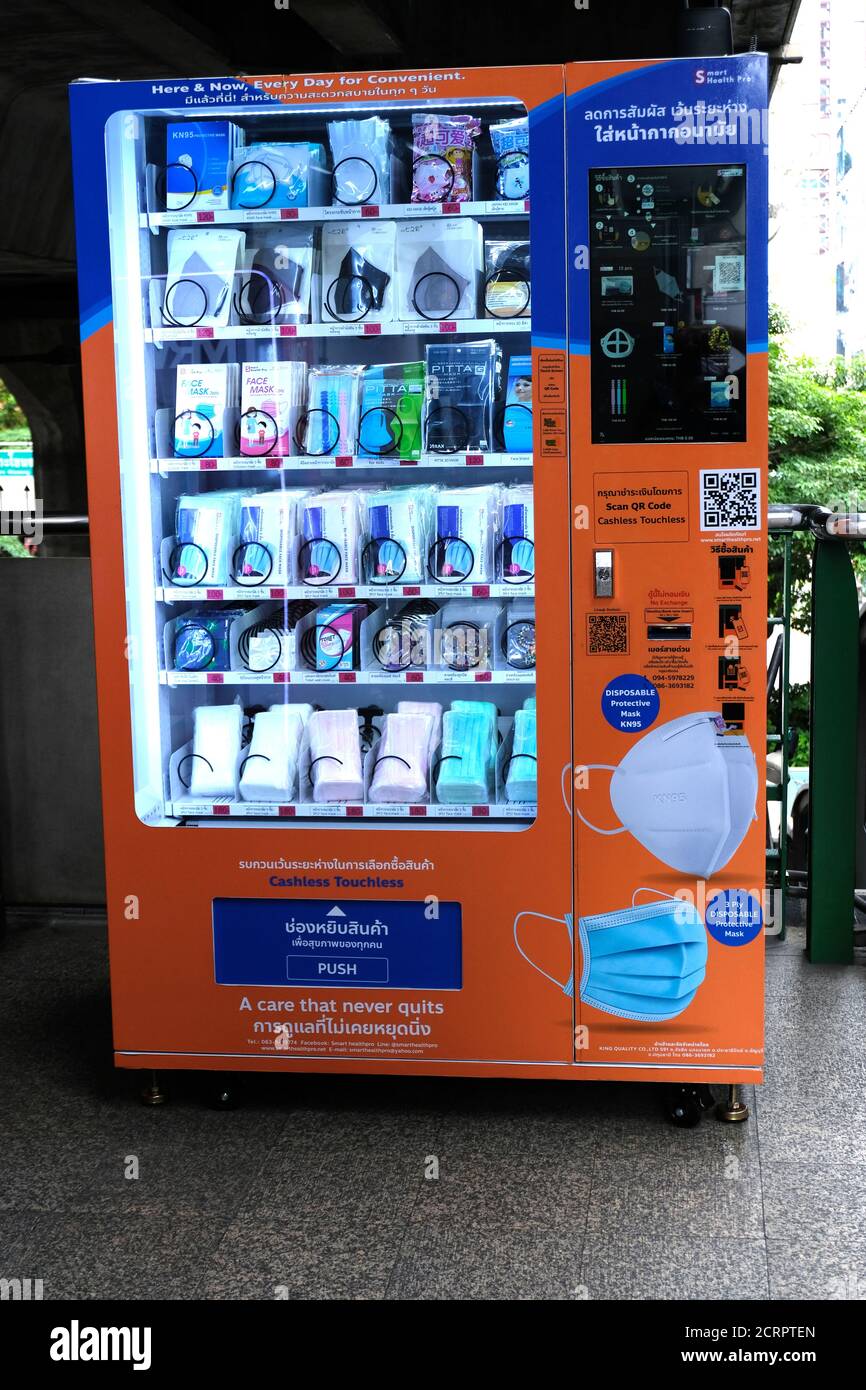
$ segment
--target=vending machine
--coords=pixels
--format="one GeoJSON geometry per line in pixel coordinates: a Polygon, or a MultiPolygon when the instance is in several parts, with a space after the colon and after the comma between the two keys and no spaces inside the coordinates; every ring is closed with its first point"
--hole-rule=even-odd
{"type": "Polygon", "coordinates": [[[744,116],[767,105],[762,58],[681,63],[363,73],[74,84],[71,93],[115,1056],[118,1067],[709,1080],[759,1080],[761,1064],[760,640],[765,536],[761,484],[766,456],[766,153],[744,116]],[[708,106],[728,145],[709,148],[708,106]]]}

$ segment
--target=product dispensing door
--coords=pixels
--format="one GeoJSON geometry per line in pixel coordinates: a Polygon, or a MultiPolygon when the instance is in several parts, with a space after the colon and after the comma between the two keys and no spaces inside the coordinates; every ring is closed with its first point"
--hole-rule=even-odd
{"type": "Polygon", "coordinates": [[[73,85],[72,102],[116,1061],[122,1066],[559,1074],[574,1064],[572,969],[571,693],[568,656],[569,516],[563,69],[546,67],[73,85]]]}

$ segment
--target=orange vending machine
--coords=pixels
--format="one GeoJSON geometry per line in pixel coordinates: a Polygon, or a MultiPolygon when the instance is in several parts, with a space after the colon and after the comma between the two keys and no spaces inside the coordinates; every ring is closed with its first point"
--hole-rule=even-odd
{"type": "MultiPolygon", "coordinates": [[[[116,1064],[123,1067],[710,1080],[756,1079],[761,1065],[760,828],[754,751],[760,747],[757,638],[763,620],[766,175],[761,141],[697,149],[694,63],[360,73],[74,84],[71,93],[116,1064]]],[[[743,106],[765,107],[759,57],[706,68],[725,131],[738,130],[743,106]]]]}
{"type": "MultiPolygon", "coordinates": [[[[565,920],[572,903],[572,830],[561,787],[572,744],[567,628],[570,552],[567,416],[564,87],[562,67],[75,84],[72,92],[116,1062],[122,1067],[556,1074],[573,1063],[573,1000],[554,997],[514,948],[513,921],[525,907],[565,920]]],[[[571,945],[564,936],[536,944],[540,962],[568,974],[571,945]]]]}

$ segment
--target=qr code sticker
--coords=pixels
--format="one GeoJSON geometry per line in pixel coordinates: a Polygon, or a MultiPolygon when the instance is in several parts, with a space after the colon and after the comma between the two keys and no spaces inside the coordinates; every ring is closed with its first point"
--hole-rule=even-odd
{"type": "Polygon", "coordinates": [[[713,287],[714,293],[741,292],[745,291],[745,257],[741,255],[721,255],[716,257],[714,267],[714,280],[713,287]]]}
{"type": "Polygon", "coordinates": [[[588,634],[588,654],[629,654],[629,615],[624,613],[587,614],[588,634]]]}
{"type": "Polygon", "coordinates": [[[755,531],[761,528],[760,476],[757,470],[732,469],[728,470],[701,470],[700,480],[701,496],[701,530],[732,530],[755,531]]]}

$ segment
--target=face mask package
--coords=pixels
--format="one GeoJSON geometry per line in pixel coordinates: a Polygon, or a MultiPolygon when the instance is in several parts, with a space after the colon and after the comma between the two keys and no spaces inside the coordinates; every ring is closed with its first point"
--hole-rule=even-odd
{"type": "Polygon", "coordinates": [[[471,201],[473,194],[472,174],[474,143],[481,131],[480,121],[472,115],[444,115],[414,113],[412,119],[413,165],[411,201],[427,203],[457,203],[471,201]]]}
{"type": "Polygon", "coordinates": [[[508,802],[536,804],[538,795],[537,782],[537,767],[536,710],[523,708],[517,711],[514,719],[513,742],[505,776],[506,798],[508,802]]]}
{"type": "Polygon", "coordinates": [[[470,343],[430,343],[426,349],[425,452],[445,454],[468,452],[490,452],[493,447],[493,402],[498,390],[501,359],[497,343],[493,339],[470,343]]]}
{"type": "Polygon", "coordinates": [[[442,666],[455,672],[482,671],[491,668],[494,649],[494,633],[497,621],[502,612],[502,605],[493,600],[468,600],[454,599],[444,604],[441,615],[440,656],[442,666]]]}
{"type": "Polygon", "coordinates": [[[533,429],[531,356],[513,356],[509,362],[505,405],[499,416],[501,423],[497,431],[497,444],[501,443],[503,450],[508,453],[531,454],[533,446],[533,429]]]}
{"type": "Polygon", "coordinates": [[[241,666],[254,673],[279,672],[290,671],[297,666],[295,637],[299,622],[316,608],[312,601],[294,600],[282,606],[280,611],[242,630],[238,638],[238,659],[241,666]]]}
{"type": "Polygon", "coordinates": [[[351,207],[370,203],[389,204],[391,191],[390,170],[391,133],[389,122],[376,116],[360,120],[342,120],[329,123],[327,129],[333,165],[333,204],[351,207]]]}
{"type": "Polygon", "coordinates": [[[303,447],[300,451],[308,456],[346,456],[354,454],[358,431],[361,375],[364,369],[360,366],[311,367],[308,372],[308,392],[307,407],[299,424],[296,439],[303,447]]]}
{"type": "Polygon", "coordinates": [[[493,785],[495,746],[496,708],[481,702],[455,701],[443,717],[443,732],[436,788],[437,799],[442,804],[476,805],[489,804],[493,785]]]}
{"type": "Polygon", "coordinates": [[[483,583],[493,580],[492,546],[491,539],[499,507],[499,487],[492,485],[487,487],[442,489],[437,493],[435,513],[435,536],[428,554],[428,571],[434,580],[443,584],[468,582],[483,583]]]}
{"type": "Polygon", "coordinates": [[[359,582],[360,517],[362,501],[361,494],[349,489],[316,494],[305,501],[302,508],[302,541],[297,558],[301,581],[311,585],[354,584],[359,582]]]}
{"type": "Polygon", "coordinates": [[[362,622],[370,615],[370,606],[365,603],[333,603],[320,606],[316,611],[314,623],[305,630],[300,642],[301,654],[308,668],[317,672],[350,671],[359,669],[361,664],[360,634],[362,622]]]}
{"type": "Polygon", "coordinates": [[[312,304],[318,296],[318,286],[314,228],[310,223],[271,230],[263,228],[251,231],[245,248],[243,277],[239,277],[233,299],[235,318],[239,324],[260,325],[300,324],[310,322],[312,304]]]}
{"type": "Polygon", "coordinates": [[[306,395],[306,364],[300,360],[243,363],[242,374],[240,452],[242,456],[268,456],[285,457],[291,454],[306,395]]]}
{"type": "Polygon", "coordinates": [[[489,131],[496,164],[496,197],[500,199],[523,201],[530,197],[529,127],[527,117],[490,124],[489,131]]]}
{"type": "Polygon", "coordinates": [[[472,217],[400,223],[396,231],[397,315],[401,321],[471,319],[477,316],[478,290],[484,263],[483,229],[472,217]]]}
{"type": "Polygon", "coordinates": [[[312,143],[254,143],[237,152],[233,165],[231,196],[231,208],[248,210],[267,207],[273,209],[311,206],[310,192],[313,192],[312,205],[319,206],[321,201],[325,159],[323,145],[312,143]]]}
{"type": "Polygon", "coordinates": [[[242,499],[237,547],[234,553],[232,568],[235,583],[255,587],[266,585],[286,586],[293,581],[292,553],[297,529],[296,519],[298,504],[309,495],[305,491],[284,489],[247,495],[242,499]]]}
{"type": "Polygon", "coordinates": [[[237,286],[236,277],[245,249],[245,232],[228,228],[188,229],[171,229],[168,233],[168,270],[161,316],[161,327],[188,327],[199,326],[224,327],[228,324],[233,294],[237,286]]]}
{"type": "Polygon", "coordinates": [[[184,778],[188,782],[190,795],[194,798],[234,797],[237,784],[237,772],[242,743],[243,711],[238,702],[229,705],[203,706],[193,709],[193,743],[192,752],[188,759],[188,771],[184,767],[184,778]]]}
{"type": "Polygon", "coordinates": [[[168,577],[171,584],[177,587],[220,587],[229,583],[234,539],[237,534],[240,512],[241,492],[227,491],[180,496],[177,501],[175,540],[169,559],[170,571],[168,577]]]}
{"type": "Polygon", "coordinates": [[[171,646],[173,670],[181,672],[200,672],[204,671],[225,672],[231,670],[231,654],[230,635],[232,624],[245,615],[245,609],[223,609],[216,611],[204,608],[191,610],[175,621],[171,646]]]}
{"type": "Polygon", "coordinates": [[[191,120],[178,123],[169,123],[166,128],[165,200],[167,210],[223,210],[229,206],[228,170],[242,137],[237,127],[229,121],[191,120]]]}
{"type": "Polygon", "coordinates": [[[228,363],[203,363],[199,364],[179,364],[176,373],[176,385],[174,435],[174,453],[177,458],[223,457],[225,453],[224,422],[227,411],[236,408],[238,399],[238,365],[228,363]]]}
{"type": "Polygon", "coordinates": [[[239,790],[242,798],[247,801],[268,803],[273,802],[284,803],[290,801],[295,785],[300,742],[309,714],[310,706],[274,705],[254,716],[251,740],[242,767],[239,790]]]}
{"type": "Polygon", "coordinates": [[[308,722],[310,765],[309,775],[313,786],[313,800],[316,804],[362,802],[364,793],[361,748],[357,710],[325,710],[313,713],[308,722]]]}
{"type": "Polygon", "coordinates": [[[419,715],[426,715],[431,721],[428,739],[428,762],[432,763],[433,756],[441,743],[442,733],[443,708],[441,704],[435,702],[399,701],[397,705],[397,714],[405,713],[419,715]]]}
{"type": "Polygon", "coordinates": [[[528,242],[488,240],[484,248],[484,264],[485,284],[484,295],[485,317],[507,319],[531,316],[531,273],[530,246],[528,242]]]}
{"type": "Polygon", "coordinates": [[[425,670],[433,663],[435,649],[434,645],[439,611],[439,605],[428,599],[414,599],[404,605],[393,615],[388,617],[373,639],[373,653],[378,663],[384,670],[394,673],[411,669],[425,670]]]}
{"type": "Polygon", "coordinates": [[[519,485],[506,488],[503,493],[502,518],[502,534],[498,549],[501,582],[517,585],[531,582],[535,576],[534,527],[534,493],[531,485],[519,485]]]}
{"type": "Polygon", "coordinates": [[[518,600],[509,605],[506,612],[505,628],[502,637],[501,654],[507,667],[521,671],[534,671],[536,667],[536,631],[534,602],[518,600]]]}
{"type": "Polygon", "coordinates": [[[321,231],[322,321],[326,323],[341,322],[390,323],[393,319],[393,282],[395,270],[396,223],[371,220],[326,224],[321,231]]]}
{"type": "Polygon", "coordinates": [[[424,395],[425,365],[420,362],[374,365],[365,368],[361,380],[360,415],[358,429],[358,456],[363,457],[380,457],[387,460],[400,461],[418,460],[421,452],[421,421],[424,395]]]}
{"type": "Polygon", "coordinates": [[[365,494],[367,540],[363,553],[366,582],[371,584],[420,583],[425,581],[430,521],[434,494],[431,488],[394,488],[365,494]]]}
{"type": "Polygon", "coordinates": [[[417,804],[425,800],[428,790],[428,752],[432,720],[429,715],[414,712],[385,715],[382,736],[376,751],[375,764],[369,794],[370,802],[376,804],[417,804]]]}

